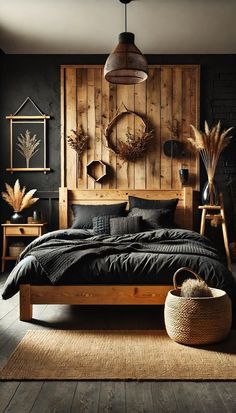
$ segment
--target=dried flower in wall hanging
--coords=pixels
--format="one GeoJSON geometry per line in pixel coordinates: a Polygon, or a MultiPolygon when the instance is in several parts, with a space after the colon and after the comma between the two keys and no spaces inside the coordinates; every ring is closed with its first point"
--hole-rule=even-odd
{"type": "Polygon", "coordinates": [[[105,135],[104,133],[107,148],[114,153],[121,159],[125,161],[135,162],[137,160],[141,158],[145,155],[148,148],[149,142],[153,139],[154,135],[154,131],[152,130],[148,131],[147,123],[141,115],[133,111],[127,109],[124,104],[126,110],[117,114],[110,122],[105,130],[105,135]],[[142,125],[136,134],[130,132],[130,128],[127,128],[126,141],[124,142],[118,138],[116,145],[111,142],[112,131],[115,126],[125,115],[132,115],[138,117],[141,121],[142,125]]]}
{"type": "Polygon", "coordinates": [[[41,140],[36,138],[36,134],[32,135],[31,137],[31,132],[27,129],[24,135],[21,133],[17,138],[18,142],[16,144],[18,148],[17,149],[20,154],[26,159],[26,167],[29,168],[29,162],[32,157],[37,153],[39,149],[38,147],[40,144],[41,140]]]}
{"type": "Polygon", "coordinates": [[[84,131],[82,127],[81,125],[78,131],[76,131],[72,129],[71,132],[71,133],[67,138],[68,145],[77,153],[78,160],[78,164],[79,170],[80,172],[80,168],[81,158],[83,153],[87,145],[88,141],[88,136],[84,131]]]}
{"type": "Polygon", "coordinates": [[[221,131],[221,123],[220,121],[214,126],[210,129],[207,122],[205,120],[205,128],[204,133],[192,125],[190,125],[194,133],[195,139],[191,138],[187,138],[191,143],[197,150],[200,154],[207,172],[209,188],[209,200],[212,205],[217,203],[214,198],[215,191],[214,186],[214,178],[217,164],[221,153],[227,147],[232,137],[227,134],[234,128],[232,127],[225,130],[221,131]]]}

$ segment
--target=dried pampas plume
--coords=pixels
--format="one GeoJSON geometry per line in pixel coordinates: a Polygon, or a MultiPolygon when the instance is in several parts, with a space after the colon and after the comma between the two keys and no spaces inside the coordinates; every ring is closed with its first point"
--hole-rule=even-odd
{"type": "Polygon", "coordinates": [[[29,162],[32,157],[37,153],[39,149],[38,147],[41,141],[36,138],[36,134],[34,134],[31,138],[31,132],[27,129],[24,135],[22,133],[17,137],[18,143],[17,142],[18,149],[17,149],[20,154],[26,159],[26,167],[29,168],[29,162]]]}
{"type": "Polygon", "coordinates": [[[232,136],[228,136],[229,132],[233,129],[233,126],[221,132],[221,123],[220,121],[214,126],[210,129],[208,124],[205,120],[204,130],[203,132],[199,130],[194,126],[190,125],[193,131],[195,139],[189,137],[188,139],[193,146],[198,150],[200,154],[207,172],[208,180],[210,187],[210,196],[211,198],[210,203],[213,204],[213,189],[212,187],[216,169],[217,165],[220,155],[230,142],[232,136]]]}
{"type": "Polygon", "coordinates": [[[196,297],[211,297],[212,295],[211,289],[207,286],[206,282],[202,280],[188,279],[187,280],[183,282],[181,289],[181,297],[187,297],[185,298],[196,297]]]}
{"type": "Polygon", "coordinates": [[[29,207],[39,200],[39,198],[33,198],[34,193],[38,190],[34,189],[33,189],[25,193],[26,189],[24,186],[22,190],[20,187],[19,179],[17,179],[15,183],[13,189],[9,184],[5,183],[6,187],[6,192],[2,192],[2,198],[12,207],[15,212],[19,212],[29,207]]]}

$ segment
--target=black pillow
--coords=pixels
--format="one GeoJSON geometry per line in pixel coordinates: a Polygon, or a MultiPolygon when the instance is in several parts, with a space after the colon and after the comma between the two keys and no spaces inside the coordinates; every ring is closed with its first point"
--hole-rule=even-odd
{"type": "Polygon", "coordinates": [[[110,234],[113,235],[120,235],[134,233],[141,232],[142,228],[141,224],[142,220],[141,216],[133,216],[133,217],[113,218],[110,219],[110,234]]]}
{"type": "Polygon", "coordinates": [[[117,216],[124,216],[127,203],[125,201],[124,203],[104,205],[71,205],[74,216],[74,220],[71,228],[78,229],[92,229],[93,225],[92,218],[98,216],[110,215],[117,216]]]}
{"type": "Polygon", "coordinates": [[[112,218],[115,216],[106,215],[104,216],[99,216],[95,217],[92,219],[93,225],[93,230],[95,234],[110,234],[110,218],[112,218]]]}
{"type": "Polygon", "coordinates": [[[141,216],[143,221],[143,230],[148,229],[155,229],[161,227],[169,227],[173,226],[173,211],[169,209],[148,209],[134,208],[129,212],[129,216],[141,216]]]}
{"type": "Polygon", "coordinates": [[[128,196],[129,202],[129,207],[130,209],[134,208],[151,209],[169,209],[173,211],[175,211],[176,207],[178,203],[178,198],[174,199],[162,200],[152,200],[140,198],[132,196],[128,196]]]}

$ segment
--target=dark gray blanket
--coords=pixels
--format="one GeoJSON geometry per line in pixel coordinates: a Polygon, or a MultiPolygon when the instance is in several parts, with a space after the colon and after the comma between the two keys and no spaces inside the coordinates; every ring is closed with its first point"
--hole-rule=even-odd
{"type": "Polygon", "coordinates": [[[19,262],[9,277],[3,292],[3,298],[8,298],[18,290],[20,283],[31,283],[35,284],[50,283],[54,285],[65,284],[145,284],[171,284],[174,272],[182,266],[190,267],[204,278],[210,286],[224,289],[233,297],[236,293],[235,282],[232,275],[223,264],[218,256],[217,252],[211,245],[207,239],[194,232],[180,229],[159,229],[153,231],[117,236],[109,236],[103,235],[95,236],[84,230],[62,230],[49,233],[33,241],[20,256],[19,262]]]}
{"type": "Polygon", "coordinates": [[[135,236],[131,235],[127,240],[115,239],[110,241],[106,238],[100,236],[83,240],[76,239],[72,236],[64,240],[64,236],[55,238],[49,238],[36,246],[32,245],[24,256],[30,255],[34,256],[49,279],[54,285],[58,283],[63,276],[65,272],[76,264],[79,266],[85,262],[90,262],[100,256],[104,256],[112,254],[121,254],[134,252],[152,254],[181,255],[185,254],[189,256],[196,255],[206,258],[214,259],[218,259],[216,252],[211,246],[203,244],[196,240],[191,242],[189,239],[165,239],[166,234],[163,232],[159,234],[155,234],[149,242],[144,238],[143,242],[135,242],[135,236]]]}

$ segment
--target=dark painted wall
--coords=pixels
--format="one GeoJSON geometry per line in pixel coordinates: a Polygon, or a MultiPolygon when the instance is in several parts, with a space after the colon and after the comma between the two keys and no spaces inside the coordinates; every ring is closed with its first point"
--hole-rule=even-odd
{"type": "MultiPolygon", "coordinates": [[[[56,227],[58,203],[56,199],[58,188],[60,184],[60,64],[103,64],[107,56],[99,55],[16,55],[4,55],[0,53],[0,143],[1,147],[0,154],[1,182],[0,189],[4,189],[4,182],[13,183],[18,176],[21,183],[30,188],[36,188],[41,191],[44,198],[39,207],[45,209],[45,217],[48,218],[48,211],[47,190],[53,212],[52,227],[56,227]],[[48,165],[53,170],[45,175],[41,173],[19,173],[11,175],[5,171],[9,164],[9,126],[5,116],[15,111],[27,96],[31,97],[38,105],[42,111],[51,116],[48,125],[48,165]]],[[[224,122],[225,126],[236,126],[236,55],[178,55],[160,56],[148,55],[149,63],[164,64],[201,64],[201,127],[206,118],[210,124],[220,119],[224,122]]],[[[225,184],[231,179],[236,179],[236,143],[233,142],[223,156],[218,169],[217,178],[221,187],[226,188],[225,184]]],[[[1,222],[8,218],[11,210],[0,200],[1,216],[1,222]]],[[[230,228],[233,228],[234,222],[233,215],[229,212],[230,228]]],[[[231,231],[230,237],[236,239],[236,231],[231,231]]],[[[229,206],[230,200],[226,189],[226,202],[229,206]]],[[[205,181],[204,173],[201,180],[205,181]]]]}

